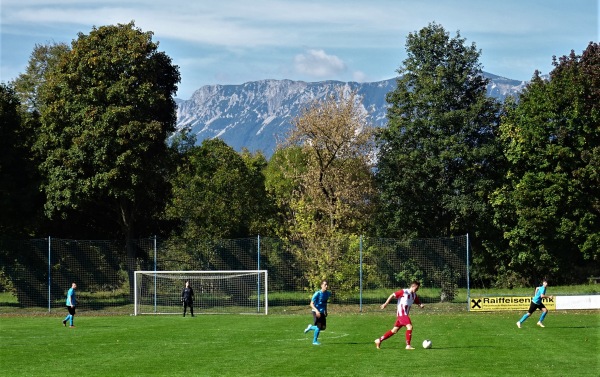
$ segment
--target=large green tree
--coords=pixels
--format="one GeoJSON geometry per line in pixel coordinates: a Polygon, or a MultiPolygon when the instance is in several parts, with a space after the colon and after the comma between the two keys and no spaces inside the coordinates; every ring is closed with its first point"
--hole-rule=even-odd
{"type": "MultiPolygon", "coordinates": [[[[180,80],[178,69],[164,52],[158,51],[158,44],[152,41],[153,32],[143,32],[132,23],[93,28],[89,34],[79,33],[77,39],[72,42],[71,47],[45,75],[45,82],[39,90],[41,125],[36,146],[43,159],[40,167],[45,179],[43,189],[46,196],[45,210],[48,216],[59,219],[71,210],[85,210],[89,221],[108,215],[119,228],[119,236],[129,241],[141,235],[152,235],[154,221],[164,208],[165,198],[169,193],[170,149],[165,140],[175,130],[176,117],[176,105],[173,98],[180,80]]],[[[136,256],[134,248],[128,247],[129,272],[132,273],[136,256]]],[[[105,237],[99,228],[97,237],[105,237]]]]}
{"type": "Polygon", "coordinates": [[[377,224],[381,236],[406,238],[451,236],[469,233],[479,239],[489,237],[493,230],[490,226],[491,212],[487,196],[502,173],[499,147],[496,135],[500,105],[486,94],[487,79],[483,78],[479,52],[474,43],[468,46],[458,31],[452,38],[440,24],[432,23],[418,31],[408,35],[406,45],[407,57],[398,71],[397,88],[388,94],[388,126],[382,129],[378,136],[378,158],[377,181],[380,192],[380,217],[377,224]]]}
{"type": "Polygon", "coordinates": [[[107,211],[120,226],[122,235],[129,239],[138,236],[137,226],[161,207],[167,187],[167,162],[170,151],[166,143],[167,136],[174,131],[176,119],[176,106],[173,98],[180,78],[177,68],[166,54],[158,51],[158,44],[152,41],[152,32],[141,32],[133,23],[96,28],[88,35],[80,33],[71,48],[47,74],[41,90],[41,105],[42,125],[36,147],[45,156],[41,168],[45,176],[46,210],[49,216],[61,215],[69,208],[85,207],[92,202],[98,211],[107,211]]]}
{"type": "Polygon", "coordinates": [[[531,283],[543,277],[550,277],[557,283],[583,282],[590,274],[597,273],[600,263],[600,46],[591,42],[582,55],[572,54],[553,60],[554,68],[547,80],[536,72],[531,82],[521,95],[518,104],[510,108],[501,125],[501,136],[509,164],[505,184],[494,194],[493,201],[496,212],[496,221],[502,228],[509,243],[508,249],[499,256],[499,271],[513,271],[512,279],[517,282],[531,283]]]}

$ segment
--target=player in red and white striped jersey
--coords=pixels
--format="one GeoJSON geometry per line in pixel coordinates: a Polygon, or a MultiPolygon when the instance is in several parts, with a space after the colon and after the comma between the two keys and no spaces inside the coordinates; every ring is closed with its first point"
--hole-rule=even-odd
{"type": "Polygon", "coordinates": [[[388,298],[385,303],[381,305],[381,309],[385,309],[391,300],[394,298],[398,299],[397,308],[397,318],[393,328],[385,333],[384,335],[374,341],[377,348],[380,349],[381,342],[396,334],[400,328],[406,326],[406,331],[405,335],[406,341],[406,349],[415,349],[411,346],[412,332],[413,327],[409,315],[411,304],[416,303],[422,308],[424,307],[416,293],[420,286],[420,282],[414,280],[411,284],[410,288],[400,290],[391,294],[388,298]]]}

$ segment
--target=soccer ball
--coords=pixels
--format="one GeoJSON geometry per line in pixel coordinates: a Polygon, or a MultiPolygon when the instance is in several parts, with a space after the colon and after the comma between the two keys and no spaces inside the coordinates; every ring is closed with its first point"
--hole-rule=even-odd
{"type": "Polygon", "coordinates": [[[432,342],[430,340],[426,339],[427,340],[424,340],[422,344],[423,348],[428,349],[430,349],[432,346],[432,342]]]}

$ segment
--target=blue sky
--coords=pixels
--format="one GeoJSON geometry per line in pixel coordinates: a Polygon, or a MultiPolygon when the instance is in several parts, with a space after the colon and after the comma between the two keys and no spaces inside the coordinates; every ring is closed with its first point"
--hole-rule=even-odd
{"type": "Polygon", "coordinates": [[[211,84],[235,84],[264,79],[287,79],[309,81],[337,80],[346,81],[376,81],[393,78],[406,56],[405,45],[407,35],[422,28],[431,22],[439,22],[453,37],[458,30],[470,45],[473,41],[482,52],[480,60],[485,71],[512,79],[529,80],[536,69],[548,74],[552,69],[552,56],[567,55],[573,50],[580,55],[590,41],[599,42],[599,0],[267,0],[182,0],[178,1],[150,0],[0,0],[0,81],[8,82],[24,71],[35,44],[58,42],[70,43],[80,33],[89,34],[93,26],[113,25],[132,21],[144,31],[152,31],[161,51],[166,52],[179,67],[182,78],[177,96],[187,100],[197,88],[211,84]]]}

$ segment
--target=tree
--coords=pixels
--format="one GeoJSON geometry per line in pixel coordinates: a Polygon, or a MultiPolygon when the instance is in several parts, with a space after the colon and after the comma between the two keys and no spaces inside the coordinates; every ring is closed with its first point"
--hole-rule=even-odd
{"type": "Polygon", "coordinates": [[[494,193],[493,202],[496,212],[495,220],[502,229],[510,246],[499,258],[499,271],[514,271],[514,281],[529,284],[544,277],[550,278],[557,283],[580,283],[588,276],[598,270],[600,254],[600,107],[600,46],[591,42],[582,55],[572,54],[553,60],[554,68],[548,80],[535,73],[533,79],[521,95],[518,103],[510,108],[500,127],[502,140],[509,165],[504,185],[494,193]]]}
{"type": "Polygon", "coordinates": [[[220,139],[209,139],[202,142],[201,146],[191,148],[185,156],[185,160],[178,169],[173,185],[172,199],[167,209],[167,217],[179,223],[177,233],[187,240],[233,238],[246,237],[260,230],[261,225],[268,209],[265,204],[266,193],[262,176],[262,168],[267,162],[261,154],[253,155],[246,152],[240,155],[220,139]]]}
{"type": "Polygon", "coordinates": [[[331,96],[322,101],[313,102],[292,122],[293,128],[286,142],[290,145],[300,146],[306,162],[306,168],[293,172],[301,174],[297,177],[290,177],[299,182],[300,186],[292,203],[294,210],[299,233],[303,236],[330,236],[340,233],[358,233],[367,227],[373,201],[374,189],[372,177],[373,129],[367,122],[365,113],[355,92],[347,93],[340,91],[337,96],[331,96]]]}
{"type": "Polygon", "coordinates": [[[306,174],[307,164],[307,157],[300,146],[293,146],[279,147],[271,157],[264,172],[265,176],[265,185],[268,197],[269,196],[275,208],[274,217],[270,220],[271,224],[269,226],[272,232],[279,237],[287,239],[296,233],[296,212],[293,204],[298,197],[301,184],[301,177],[306,174]]]}
{"type": "Polygon", "coordinates": [[[21,74],[15,79],[13,84],[16,92],[22,104],[28,112],[35,113],[39,113],[40,103],[40,89],[44,84],[46,80],[46,73],[54,67],[60,61],[61,57],[70,51],[70,47],[64,43],[50,43],[44,45],[36,44],[30,57],[25,73],[21,74]]]}
{"type": "Polygon", "coordinates": [[[482,68],[478,61],[480,54],[474,43],[468,46],[458,31],[452,39],[440,24],[431,23],[419,31],[409,34],[406,44],[407,56],[398,72],[397,88],[388,94],[388,126],[380,130],[377,138],[379,147],[376,179],[380,193],[380,217],[377,223],[378,233],[383,236],[409,238],[452,236],[470,233],[482,240],[493,236],[494,229],[490,226],[492,214],[487,198],[502,173],[501,153],[496,135],[500,105],[486,95],[487,80],[482,76],[482,68]]]}
{"type": "Polygon", "coordinates": [[[26,125],[28,116],[22,112],[20,102],[14,89],[10,86],[3,83],[0,86],[0,209],[0,236],[17,238],[29,235],[35,231],[36,220],[39,214],[37,205],[41,206],[39,195],[37,195],[39,182],[34,160],[30,152],[32,137],[30,130],[26,125]]]}
{"type": "Polygon", "coordinates": [[[19,124],[13,123],[12,129],[14,138],[3,137],[2,140],[7,143],[6,148],[2,148],[6,156],[10,156],[15,159],[6,167],[14,170],[12,177],[3,182],[16,187],[11,196],[3,196],[8,206],[16,212],[5,211],[8,223],[17,233],[10,233],[14,236],[18,234],[41,235],[47,235],[53,225],[43,216],[43,207],[44,199],[40,192],[41,177],[36,168],[41,162],[39,154],[35,153],[33,147],[40,125],[40,89],[45,82],[46,73],[57,64],[63,54],[71,50],[65,43],[50,43],[45,45],[36,44],[32,53],[25,73],[21,74],[11,83],[11,87],[21,107],[18,111],[20,120],[19,124]]]}
{"type": "MultiPolygon", "coordinates": [[[[45,82],[40,89],[41,119],[42,124],[36,146],[44,160],[40,167],[45,179],[43,189],[46,196],[45,212],[51,217],[64,216],[71,209],[87,209],[90,218],[106,213],[119,225],[123,237],[129,241],[143,232],[150,231],[153,221],[162,210],[168,190],[170,151],[166,143],[167,136],[175,130],[176,106],[173,98],[180,80],[178,69],[164,52],[158,52],[158,43],[152,42],[152,32],[143,32],[132,23],[93,28],[89,35],[79,33],[71,48],[45,75],[45,82]]],[[[132,277],[136,252],[131,246],[128,250],[129,271],[132,277]]]]}
{"type": "Polygon", "coordinates": [[[244,148],[241,153],[241,157],[248,170],[248,194],[252,200],[247,204],[250,211],[249,218],[250,222],[249,227],[249,234],[254,235],[264,235],[266,236],[273,235],[270,225],[275,211],[274,203],[268,195],[266,189],[266,180],[265,173],[268,163],[263,153],[259,152],[252,153],[244,148]]]}
{"type": "Polygon", "coordinates": [[[355,93],[347,93],[340,91],[337,95],[313,102],[292,122],[293,128],[283,147],[277,150],[269,164],[266,183],[269,191],[276,198],[278,218],[285,224],[279,228],[281,236],[287,237],[292,256],[307,268],[303,276],[310,282],[315,282],[326,277],[339,287],[344,287],[349,275],[356,274],[358,235],[369,227],[372,214],[374,191],[372,168],[373,146],[373,129],[366,121],[366,113],[355,93]]]}

